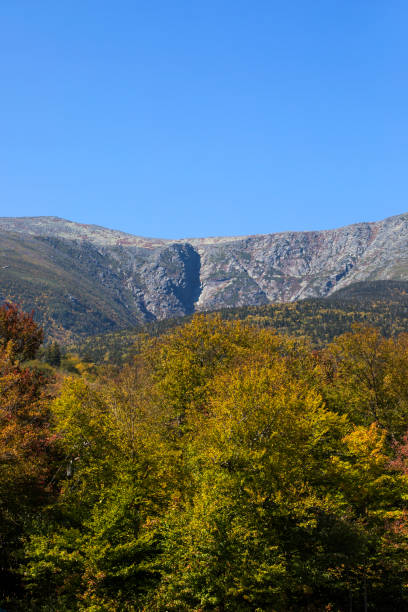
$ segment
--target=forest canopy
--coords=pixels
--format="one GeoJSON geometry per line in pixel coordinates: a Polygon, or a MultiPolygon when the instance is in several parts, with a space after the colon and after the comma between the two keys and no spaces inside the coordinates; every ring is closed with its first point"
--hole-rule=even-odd
{"type": "MultiPolygon", "coordinates": [[[[322,348],[312,347],[306,340],[277,334],[274,330],[214,315],[201,315],[157,337],[141,337],[136,355],[122,367],[77,368],[69,376],[62,366],[41,370],[30,352],[41,342],[41,332],[28,315],[17,312],[10,332],[1,331],[0,374],[1,395],[0,538],[0,606],[8,610],[175,611],[330,611],[406,609],[408,602],[408,434],[408,334],[385,338],[377,329],[358,325],[322,348]]],[[[0,322],[10,317],[6,305],[0,312],[0,322]]]]}

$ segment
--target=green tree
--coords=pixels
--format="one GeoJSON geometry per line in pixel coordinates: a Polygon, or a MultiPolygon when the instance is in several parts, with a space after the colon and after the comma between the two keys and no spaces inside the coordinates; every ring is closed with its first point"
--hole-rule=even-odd
{"type": "Polygon", "coordinates": [[[60,484],[61,490],[57,504],[46,524],[40,524],[26,548],[26,583],[33,602],[42,603],[55,601],[62,609],[111,610],[131,610],[141,602],[147,587],[156,579],[152,562],[157,546],[154,525],[154,498],[157,485],[152,484],[151,468],[152,460],[140,449],[130,448],[101,393],[77,379],[68,379],[54,405],[54,411],[58,432],[62,435],[65,454],[63,469],[65,477],[60,484]]]}
{"type": "Polygon", "coordinates": [[[44,361],[49,364],[55,367],[61,367],[61,360],[62,356],[61,349],[58,343],[54,342],[46,346],[44,353],[44,361]]]}

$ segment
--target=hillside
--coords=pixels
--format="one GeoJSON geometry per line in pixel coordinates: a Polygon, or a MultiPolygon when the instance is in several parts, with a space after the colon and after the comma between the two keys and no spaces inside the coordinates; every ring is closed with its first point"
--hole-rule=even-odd
{"type": "MultiPolygon", "coordinates": [[[[337,336],[352,329],[353,324],[358,323],[378,327],[385,336],[391,336],[408,331],[408,282],[387,281],[357,283],[341,290],[329,298],[316,298],[287,303],[224,309],[217,312],[226,320],[243,320],[259,327],[274,328],[280,333],[292,336],[309,338],[315,348],[324,346],[337,336]]],[[[76,344],[69,347],[72,352],[78,353],[82,359],[96,363],[109,362],[119,364],[129,361],[138,350],[140,335],[157,336],[176,326],[184,323],[191,317],[180,317],[136,326],[132,329],[88,337],[76,344]]]]}
{"type": "Polygon", "coordinates": [[[105,330],[128,327],[137,323],[138,317],[128,311],[125,305],[129,298],[125,288],[121,286],[120,272],[114,272],[114,262],[110,261],[108,266],[106,256],[102,257],[91,244],[83,244],[80,251],[71,242],[53,238],[25,236],[23,241],[19,235],[10,233],[2,233],[0,243],[0,301],[10,300],[21,305],[25,311],[35,310],[35,319],[45,328],[47,335],[62,342],[83,333],[95,333],[105,330]]]}
{"type": "Polygon", "coordinates": [[[14,300],[27,309],[34,308],[36,318],[45,328],[47,337],[69,342],[93,334],[123,329],[148,322],[189,315],[194,312],[242,307],[257,306],[315,298],[342,296],[342,290],[357,283],[389,280],[408,281],[408,213],[374,223],[362,223],[334,230],[315,232],[291,232],[240,237],[222,237],[176,240],[144,238],[100,227],[75,223],[54,217],[0,218],[0,300],[14,300]]]}

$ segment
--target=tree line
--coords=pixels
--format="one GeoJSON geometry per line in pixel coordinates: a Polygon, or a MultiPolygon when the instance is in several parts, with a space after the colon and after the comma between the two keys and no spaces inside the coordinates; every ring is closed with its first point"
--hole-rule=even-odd
{"type": "MultiPolygon", "coordinates": [[[[373,281],[356,283],[341,290],[326,298],[305,299],[289,303],[271,303],[262,305],[220,309],[217,313],[225,320],[242,320],[252,325],[263,328],[271,328],[291,336],[308,338],[314,348],[321,348],[332,342],[335,337],[351,330],[353,324],[360,323],[377,327],[385,337],[395,336],[403,332],[408,332],[408,283],[404,281],[373,281]]],[[[132,360],[139,349],[141,335],[158,336],[179,325],[183,325],[191,320],[191,316],[149,322],[132,328],[82,338],[67,349],[89,363],[114,363],[121,365],[132,360]]]]}

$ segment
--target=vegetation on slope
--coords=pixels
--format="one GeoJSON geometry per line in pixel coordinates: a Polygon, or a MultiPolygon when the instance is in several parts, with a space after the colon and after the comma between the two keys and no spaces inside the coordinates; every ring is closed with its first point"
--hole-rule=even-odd
{"type": "MultiPolygon", "coordinates": [[[[337,292],[329,298],[303,300],[296,302],[226,309],[218,311],[224,320],[242,320],[262,328],[272,328],[281,333],[298,337],[307,337],[315,348],[321,347],[333,340],[336,336],[351,330],[354,323],[362,323],[375,326],[387,337],[408,331],[408,282],[396,281],[378,281],[367,283],[357,283],[337,292]]],[[[126,330],[84,338],[81,342],[71,346],[69,350],[79,354],[81,358],[94,363],[114,363],[121,364],[130,360],[139,350],[141,338],[144,334],[151,336],[158,336],[171,328],[187,322],[192,317],[186,317],[153,322],[126,330]]]]}
{"type": "Polygon", "coordinates": [[[138,318],[126,308],[115,290],[115,286],[106,271],[106,256],[102,263],[97,249],[86,242],[79,248],[74,249],[70,242],[55,238],[45,238],[25,236],[23,241],[21,236],[2,232],[0,250],[0,302],[10,301],[18,304],[27,311],[35,310],[35,319],[46,330],[46,337],[63,342],[107,330],[119,329],[137,324],[138,318]],[[94,281],[105,274],[103,285],[94,281]]]}

